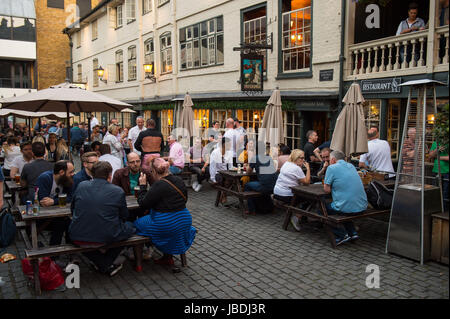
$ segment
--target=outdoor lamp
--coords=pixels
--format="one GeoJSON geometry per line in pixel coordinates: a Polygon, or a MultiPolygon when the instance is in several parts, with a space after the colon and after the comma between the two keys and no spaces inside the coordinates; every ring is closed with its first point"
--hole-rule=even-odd
{"type": "Polygon", "coordinates": [[[144,63],[145,78],[151,80],[151,82],[156,82],[156,77],[154,75],[154,69],[153,71],[154,64],[152,63],[146,63],[145,65],[144,63]]]}
{"type": "Polygon", "coordinates": [[[99,80],[100,80],[105,83],[107,83],[107,80],[103,79],[104,73],[104,69],[100,66],[96,69],[99,80]]]}
{"type": "Polygon", "coordinates": [[[434,114],[428,114],[427,116],[427,120],[428,124],[434,124],[435,119],[434,114]]]}

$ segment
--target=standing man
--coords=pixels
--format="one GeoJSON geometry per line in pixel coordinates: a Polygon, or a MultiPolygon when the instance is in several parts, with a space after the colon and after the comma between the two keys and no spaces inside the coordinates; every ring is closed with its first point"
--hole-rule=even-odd
{"type": "MultiPolygon", "coordinates": [[[[327,169],[324,182],[324,192],[332,194],[333,202],[326,204],[328,215],[338,215],[357,214],[367,210],[367,197],[361,180],[355,168],[352,164],[345,161],[345,155],[339,151],[333,151],[330,155],[330,165],[327,169]]],[[[351,240],[357,240],[359,237],[352,221],[343,223],[343,227],[332,228],[336,237],[335,240],[336,246],[351,240]]]]}
{"type": "Polygon", "coordinates": [[[141,152],[141,157],[142,165],[147,166],[147,157],[160,157],[161,153],[164,148],[164,139],[162,133],[156,129],[156,122],[152,119],[147,119],[147,129],[142,131],[138,136],[133,149],[141,152]]]}
{"type": "Polygon", "coordinates": [[[390,178],[395,177],[394,170],[391,157],[391,151],[389,143],[386,141],[378,139],[378,132],[374,128],[368,129],[368,153],[362,154],[359,161],[359,167],[364,168],[371,167],[379,171],[391,173],[389,176],[390,178]]]}
{"type": "Polygon", "coordinates": [[[168,142],[170,149],[169,157],[164,157],[165,160],[169,161],[170,166],[169,170],[173,175],[179,174],[183,171],[185,162],[185,158],[183,148],[182,146],[176,139],[173,135],[169,135],[168,142]]]}
{"type": "Polygon", "coordinates": [[[97,118],[96,118],[94,113],[91,113],[90,127],[91,131],[92,131],[95,126],[99,125],[99,122],[97,118]]]}
{"type": "Polygon", "coordinates": [[[98,163],[98,156],[96,152],[91,151],[91,152],[84,153],[81,157],[82,166],[83,166],[81,170],[76,174],[74,175],[73,180],[72,195],[76,190],[80,182],[84,181],[93,179],[92,170],[93,166],[97,161],[98,163]]]}
{"type": "Polygon", "coordinates": [[[314,152],[315,148],[314,144],[316,143],[318,139],[318,135],[316,131],[312,130],[309,130],[306,134],[307,141],[304,146],[305,157],[306,161],[310,164],[311,171],[311,175],[316,176],[320,166],[320,164],[322,161],[319,154],[320,153],[314,152]]]}
{"type": "Polygon", "coordinates": [[[128,144],[130,148],[130,152],[134,152],[140,156],[141,152],[137,150],[135,150],[134,145],[138,137],[141,132],[147,130],[144,126],[144,120],[142,116],[138,116],[136,119],[136,126],[130,129],[129,133],[128,134],[128,144]]]}
{"type": "Polygon", "coordinates": [[[230,140],[231,144],[231,149],[233,156],[233,166],[237,166],[237,155],[236,142],[237,136],[236,132],[234,128],[234,119],[230,118],[226,120],[226,131],[224,135],[224,138],[226,138],[230,140]]]}

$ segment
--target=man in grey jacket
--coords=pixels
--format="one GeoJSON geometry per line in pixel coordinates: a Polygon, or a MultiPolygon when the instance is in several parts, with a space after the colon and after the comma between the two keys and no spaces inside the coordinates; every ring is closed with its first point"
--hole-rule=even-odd
{"type": "MultiPolygon", "coordinates": [[[[98,247],[120,241],[125,240],[135,233],[135,228],[132,223],[126,221],[128,213],[124,191],[118,186],[111,184],[112,176],[112,167],[108,162],[100,161],[95,163],[92,170],[93,174],[93,180],[81,182],[78,186],[72,199],[71,208],[73,216],[69,229],[69,235],[74,244],[80,246],[98,247]]],[[[101,272],[113,276],[122,268],[122,264],[115,265],[114,262],[122,250],[122,247],[107,249],[103,252],[99,250],[85,253],[84,254],[93,264],[93,266],[101,272]]]]}

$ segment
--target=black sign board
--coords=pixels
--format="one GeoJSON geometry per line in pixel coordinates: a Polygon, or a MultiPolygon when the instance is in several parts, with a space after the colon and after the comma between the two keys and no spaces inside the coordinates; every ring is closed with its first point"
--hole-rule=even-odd
{"type": "Polygon", "coordinates": [[[361,87],[362,93],[400,93],[401,91],[401,87],[399,86],[401,83],[401,79],[399,78],[389,78],[385,79],[365,80],[361,81],[361,87]]]}
{"type": "Polygon", "coordinates": [[[327,70],[320,70],[319,82],[320,81],[332,81],[333,79],[333,69],[329,69],[327,70]]]}
{"type": "Polygon", "coordinates": [[[264,56],[256,54],[241,54],[241,91],[263,91],[263,74],[264,56]]]}

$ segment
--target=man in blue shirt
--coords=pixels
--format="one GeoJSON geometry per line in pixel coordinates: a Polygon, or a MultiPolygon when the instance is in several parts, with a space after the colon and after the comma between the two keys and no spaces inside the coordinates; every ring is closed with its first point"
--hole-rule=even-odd
{"type": "Polygon", "coordinates": [[[83,181],[90,180],[92,180],[93,176],[92,169],[95,163],[98,162],[98,156],[96,152],[86,152],[88,153],[83,153],[82,157],[81,155],[82,168],[79,172],[74,175],[73,180],[73,185],[71,193],[74,194],[76,190],[78,185],[83,181]]]}
{"type": "MultiPolygon", "coordinates": [[[[324,192],[332,194],[333,202],[327,205],[327,211],[329,215],[344,214],[355,214],[363,212],[367,209],[367,197],[361,180],[354,166],[344,160],[345,156],[341,151],[333,151],[330,155],[330,165],[327,170],[324,182],[324,192]]],[[[352,221],[343,223],[344,228],[334,228],[333,231],[336,237],[336,245],[359,238],[352,221]]]]}

